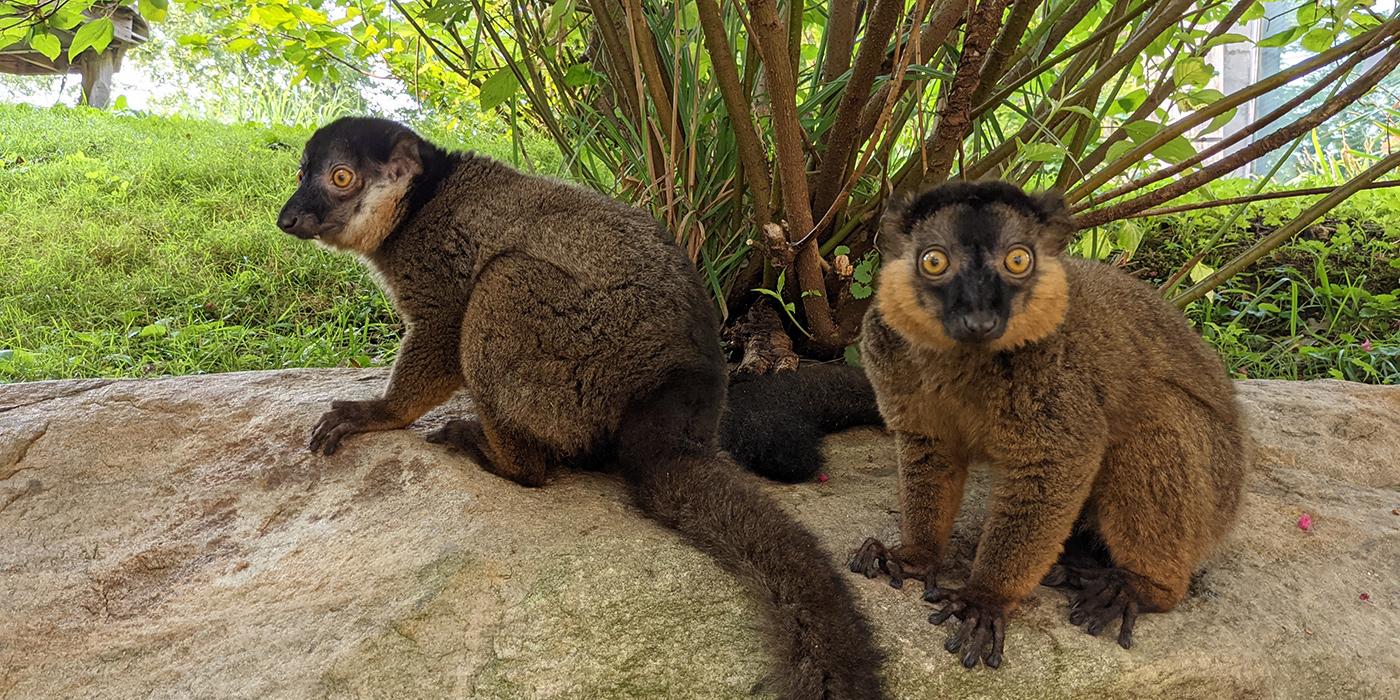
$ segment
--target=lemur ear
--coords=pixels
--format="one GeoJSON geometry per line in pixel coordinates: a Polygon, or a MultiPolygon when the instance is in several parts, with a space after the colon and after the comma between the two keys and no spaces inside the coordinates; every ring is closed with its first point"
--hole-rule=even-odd
{"type": "Polygon", "coordinates": [[[386,169],[386,173],[391,180],[397,181],[404,178],[411,178],[423,172],[423,161],[421,153],[422,140],[415,132],[407,131],[395,137],[394,143],[386,169]]]}
{"type": "Polygon", "coordinates": [[[910,241],[908,218],[909,210],[914,198],[910,196],[895,196],[890,198],[881,217],[877,234],[876,245],[885,259],[896,257],[903,253],[908,246],[910,241]]]}
{"type": "Polygon", "coordinates": [[[1033,197],[1039,211],[1043,229],[1040,237],[1047,242],[1047,247],[1057,252],[1063,252],[1073,240],[1079,227],[1070,213],[1062,193],[1054,190],[1050,190],[1033,197]]]}

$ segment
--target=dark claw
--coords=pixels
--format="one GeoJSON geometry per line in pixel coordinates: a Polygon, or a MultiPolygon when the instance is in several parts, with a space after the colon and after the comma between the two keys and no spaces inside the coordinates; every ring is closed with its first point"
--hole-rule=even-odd
{"type": "Polygon", "coordinates": [[[888,555],[888,549],[878,540],[872,537],[866,539],[851,558],[848,564],[850,572],[862,574],[868,578],[873,578],[881,572],[886,572],[885,562],[888,555]]]}
{"type": "Polygon", "coordinates": [[[955,616],[962,621],[957,630],[953,632],[945,642],[944,649],[950,653],[960,657],[961,664],[967,668],[974,668],[980,658],[988,668],[998,668],[1004,659],[1004,633],[1005,627],[1004,612],[999,608],[970,601],[962,597],[961,592],[934,587],[926,591],[926,596],[946,601],[944,607],[930,615],[929,621],[934,624],[940,624],[955,616]]]}
{"type": "Polygon", "coordinates": [[[1083,625],[1087,634],[1098,636],[1116,620],[1121,621],[1117,640],[1118,644],[1127,650],[1133,644],[1132,635],[1139,609],[1139,597],[1133,587],[1132,576],[1120,569],[1109,568],[1105,569],[1083,569],[1067,571],[1067,577],[1085,582],[1083,587],[1070,594],[1071,601],[1069,621],[1076,626],[1083,625]]]}
{"type": "Polygon", "coordinates": [[[1119,645],[1125,649],[1131,649],[1133,642],[1132,635],[1138,612],[1138,603],[1134,600],[1130,599],[1123,613],[1118,640],[1119,645]]]}

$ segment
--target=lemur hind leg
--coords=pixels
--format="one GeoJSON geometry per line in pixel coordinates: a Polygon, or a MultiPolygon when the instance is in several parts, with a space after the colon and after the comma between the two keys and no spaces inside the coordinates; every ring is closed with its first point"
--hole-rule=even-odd
{"type": "Polygon", "coordinates": [[[454,446],[464,451],[486,471],[528,487],[539,487],[545,484],[549,468],[556,461],[551,450],[526,436],[494,423],[484,415],[477,419],[469,420],[458,419],[450,421],[426,437],[429,442],[454,446]]]}

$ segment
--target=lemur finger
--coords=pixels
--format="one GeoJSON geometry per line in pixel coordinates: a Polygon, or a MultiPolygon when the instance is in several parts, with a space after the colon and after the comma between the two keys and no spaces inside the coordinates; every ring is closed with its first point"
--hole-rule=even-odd
{"type": "Polygon", "coordinates": [[[988,654],[983,659],[985,664],[990,668],[998,668],[1003,660],[1003,654],[1005,627],[1005,620],[1003,616],[999,615],[992,620],[992,648],[988,654]]]}
{"type": "Polygon", "coordinates": [[[1129,600],[1123,615],[1117,642],[1123,649],[1130,649],[1133,644],[1132,636],[1139,609],[1138,604],[1136,600],[1129,600]]]}
{"type": "Polygon", "coordinates": [[[946,605],[942,609],[931,614],[929,618],[930,623],[940,625],[950,617],[957,613],[962,611],[966,606],[965,602],[957,600],[953,600],[946,605]]]}
{"type": "Polygon", "coordinates": [[[964,645],[964,655],[961,662],[965,668],[973,668],[977,663],[984,649],[988,645],[991,635],[991,627],[984,621],[978,621],[982,624],[977,624],[974,633],[970,642],[964,645]]]}

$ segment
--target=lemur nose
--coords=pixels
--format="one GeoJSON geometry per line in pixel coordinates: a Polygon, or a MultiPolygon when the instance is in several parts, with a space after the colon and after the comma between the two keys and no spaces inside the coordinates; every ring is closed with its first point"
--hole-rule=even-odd
{"type": "Polygon", "coordinates": [[[984,337],[990,335],[992,331],[996,328],[997,320],[994,316],[987,314],[976,314],[965,317],[964,323],[968,330],[977,335],[984,337]]]}
{"type": "Polygon", "coordinates": [[[284,214],[279,217],[277,224],[281,230],[287,233],[293,233],[300,218],[294,215],[284,214]]]}

